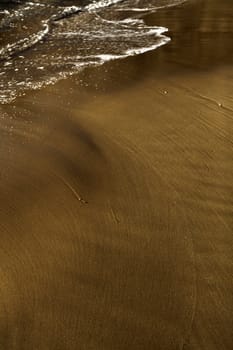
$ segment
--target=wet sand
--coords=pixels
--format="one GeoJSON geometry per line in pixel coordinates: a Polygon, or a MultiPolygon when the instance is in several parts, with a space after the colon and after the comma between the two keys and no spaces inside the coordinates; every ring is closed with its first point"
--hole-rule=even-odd
{"type": "Polygon", "coordinates": [[[232,1],[196,0],[171,10],[164,10],[148,17],[146,22],[170,27],[171,43],[153,52],[90,69],[77,76],[41,90],[29,93],[12,104],[0,107],[0,131],[1,135],[0,230],[1,235],[0,256],[0,349],[36,349],[45,350],[96,349],[229,350],[233,348],[233,261],[232,257],[233,235],[233,166],[232,162],[233,140],[233,86],[232,1]]]}

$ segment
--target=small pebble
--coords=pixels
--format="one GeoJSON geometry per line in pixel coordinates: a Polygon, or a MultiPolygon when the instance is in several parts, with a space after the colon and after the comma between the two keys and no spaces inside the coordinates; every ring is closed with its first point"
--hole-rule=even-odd
{"type": "Polygon", "coordinates": [[[221,107],[222,107],[222,103],[218,103],[218,106],[221,107]]]}
{"type": "Polygon", "coordinates": [[[164,94],[168,94],[168,91],[164,90],[164,94]]]}

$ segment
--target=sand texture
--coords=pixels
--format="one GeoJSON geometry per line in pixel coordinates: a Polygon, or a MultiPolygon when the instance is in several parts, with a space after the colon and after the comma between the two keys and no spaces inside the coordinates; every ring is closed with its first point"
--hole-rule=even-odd
{"type": "Polygon", "coordinates": [[[229,19],[232,7],[231,1],[192,1],[175,9],[158,12],[148,18],[148,22],[170,27],[171,43],[153,52],[90,69],[77,76],[36,92],[30,92],[10,105],[1,106],[0,141],[1,146],[0,161],[0,350],[7,350],[196,350],[233,350],[233,120],[233,108],[232,23],[229,19]]]}

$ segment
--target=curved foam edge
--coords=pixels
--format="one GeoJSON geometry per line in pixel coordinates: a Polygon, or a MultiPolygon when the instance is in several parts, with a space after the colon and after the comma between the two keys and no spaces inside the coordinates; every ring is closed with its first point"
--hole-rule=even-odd
{"type": "Polygon", "coordinates": [[[22,39],[15,43],[11,44],[9,44],[5,47],[0,50],[0,60],[5,60],[9,58],[14,55],[24,51],[33,46],[43,39],[45,38],[49,31],[49,27],[48,23],[44,23],[44,27],[41,31],[37,32],[26,38],[22,39]]]}
{"type": "Polygon", "coordinates": [[[168,29],[163,27],[158,27],[158,32],[159,34],[158,39],[159,41],[155,44],[150,46],[139,48],[134,48],[126,50],[124,53],[118,55],[108,54],[104,54],[81,57],[76,57],[76,60],[80,58],[85,59],[90,58],[92,61],[84,62],[77,62],[74,66],[76,69],[73,71],[65,72],[61,72],[56,76],[46,80],[34,83],[26,83],[23,90],[14,93],[12,92],[10,96],[4,96],[4,90],[0,96],[0,104],[6,104],[12,102],[19,96],[23,96],[28,89],[35,90],[40,89],[49,85],[53,85],[59,81],[67,78],[76,74],[87,67],[94,66],[99,66],[109,61],[123,59],[134,56],[146,53],[147,52],[152,51],[168,43],[171,39],[166,36],[160,34],[168,31],[168,29]]]}

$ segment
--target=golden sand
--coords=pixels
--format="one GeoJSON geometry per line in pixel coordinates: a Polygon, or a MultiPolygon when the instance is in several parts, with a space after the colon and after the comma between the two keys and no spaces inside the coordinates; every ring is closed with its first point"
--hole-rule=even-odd
{"type": "MultiPolygon", "coordinates": [[[[233,217],[232,213],[233,183],[233,70],[227,32],[232,37],[232,23],[222,33],[218,2],[207,2],[206,13],[197,0],[175,10],[171,19],[166,11],[153,15],[149,20],[161,25],[169,23],[174,40],[171,44],[152,53],[108,64],[85,72],[81,75],[40,91],[29,93],[12,105],[1,107],[1,137],[0,230],[1,234],[0,257],[0,349],[61,350],[113,350],[131,349],[176,350],[230,350],[233,346],[233,288],[232,269],[233,217]],[[186,17],[195,11],[199,16],[199,24],[186,17]],[[182,36],[186,26],[192,27],[192,35],[182,36]],[[210,28],[211,19],[216,25],[210,28]]],[[[227,7],[230,1],[223,1],[227,7]]]]}

